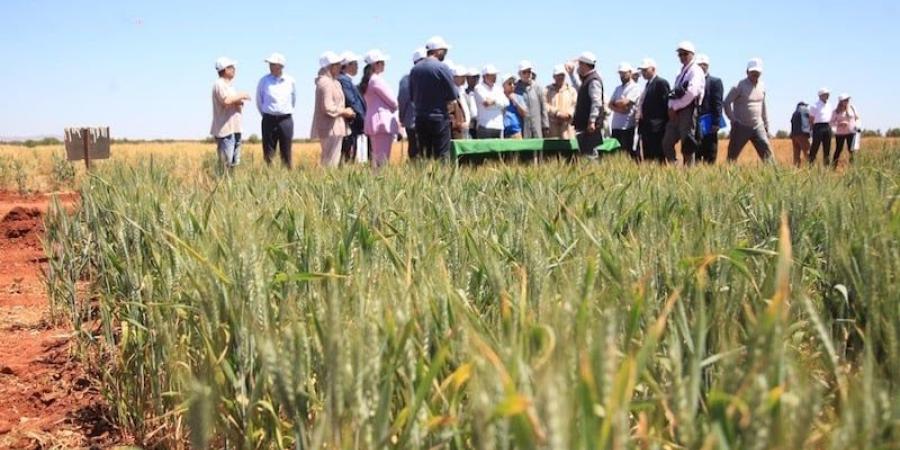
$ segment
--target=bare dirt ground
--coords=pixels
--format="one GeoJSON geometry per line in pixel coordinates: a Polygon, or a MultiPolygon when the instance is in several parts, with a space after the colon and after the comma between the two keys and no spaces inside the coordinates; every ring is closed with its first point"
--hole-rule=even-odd
{"type": "MultiPolygon", "coordinates": [[[[42,245],[43,219],[51,200],[49,195],[24,196],[0,192],[0,305],[0,448],[107,448],[122,443],[122,437],[106,419],[106,403],[85,370],[71,355],[72,336],[70,328],[53,324],[49,319],[49,307],[42,274],[46,261],[42,245]]],[[[63,204],[74,205],[77,201],[76,194],[61,194],[63,204]]]]}

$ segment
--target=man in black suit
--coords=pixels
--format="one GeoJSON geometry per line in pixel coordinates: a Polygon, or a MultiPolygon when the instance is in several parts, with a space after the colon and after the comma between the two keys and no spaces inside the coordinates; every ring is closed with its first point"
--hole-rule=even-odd
{"type": "Polygon", "coordinates": [[[722,122],[724,91],[722,79],[709,75],[709,68],[710,62],[707,55],[697,55],[697,63],[706,75],[706,83],[704,99],[701,105],[699,114],[701,125],[701,131],[702,137],[699,151],[696,160],[709,164],[715,164],[717,158],[718,144],[718,135],[722,122]]]}
{"type": "Polygon", "coordinates": [[[638,128],[642,143],[643,160],[656,161],[660,163],[665,163],[662,142],[668,120],[668,99],[670,88],[668,81],[656,75],[656,63],[651,59],[645,59],[638,68],[647,82],[641,102],[639,112],[639,123],[638,128]]]}

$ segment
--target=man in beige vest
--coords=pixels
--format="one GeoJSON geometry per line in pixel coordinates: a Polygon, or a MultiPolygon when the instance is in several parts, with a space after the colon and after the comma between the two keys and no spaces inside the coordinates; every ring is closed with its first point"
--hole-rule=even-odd
{"type": "Polygon", "coordinates": [[[249,94],[237,92],[232,84],[236,73],[237,62],[225,57],[217,59],[215,67],[219,76],[213,87],[212,94],[213,118],[210,132],[217,144],[217,150],[224,169],[231,169],[240,164],[242,127],[241,123],[243,106],[244,102],[250,100],[249,94]]]}
{"type": "Polygon", "coordinates": [[[566,70],[563,65],[559,65],[554,68],[553,74],[554,82],[546,88],[546,103],[548,106],[549,126],[549,133],[546,137],[552,139],[572,139],[575,135],[572,125],[572,119],[576,103],[577,93],[575,89],[566,81],[566,70]]]}

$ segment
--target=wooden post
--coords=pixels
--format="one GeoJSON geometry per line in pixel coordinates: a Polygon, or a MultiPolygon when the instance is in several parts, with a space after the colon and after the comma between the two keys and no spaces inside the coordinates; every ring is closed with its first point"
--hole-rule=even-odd
{"type": "Polygon", "coordinates": [[[84,158],[86,170],[89,171],[91,170],[91,166],[89,152],[89,134],[90,130],[87,128],[82,128],[81,130],[83,142],[84,150],[84,158]]]}

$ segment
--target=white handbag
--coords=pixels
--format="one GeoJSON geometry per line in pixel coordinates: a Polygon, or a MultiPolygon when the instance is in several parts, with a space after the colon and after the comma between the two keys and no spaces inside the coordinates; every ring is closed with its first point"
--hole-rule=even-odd
{"type": "Polygon", "coordinates": [[[355,162],[362,164],[368,163],[368,142],[366,134],[361,134],[357,136],[356,145],[356,155],[355,162]]]}

